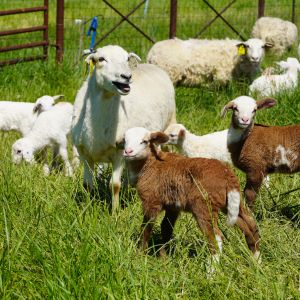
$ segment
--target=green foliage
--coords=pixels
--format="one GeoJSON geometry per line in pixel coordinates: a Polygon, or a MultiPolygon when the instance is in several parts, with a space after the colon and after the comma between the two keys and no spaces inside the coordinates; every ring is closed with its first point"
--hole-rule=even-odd
{"type": "MultiPolygon", "coordinates": [[[[251,257],[241,232],[234,228],[228,228],[221,216],[220,227],[224,235],[224,250],[220,266],[213,278],[207,278],[206,263],[209,258],[207,243],[191,215],[182,214],[175,228],[175,237],[171,244],[171,254],[163,259],[157,257],[156,252],[159,245],[159,220],[155,227],[150,255],[139,253],[137,246],[142,218],[140,201],[134,190],[123,194],[123,207],[115,216],[110,214],[105,199],[88,195],[82,187],[82,166],[76,173],[74,179],[66,178],[59,172],[44,178],[41,165],[31,167],[25,164],[16,166],[11,163],[11,145],[19,136],[14,133],[0,133],[0,204],[0,294],[3,299],[27,298],[32,299],[234,299],[296,299],[300,297],[300,271],[299,190],[284,194],[300,187],[299,174],[289,175],[271,175],[271,189],[262,188],[256,202],[256,216],[261,236],[262,265],[258,265],[251,257]]],[[[44,94],[65,94],[68,101],[73,102],[77,91],[85,77],[83,63],[75,59],[78,53],[79,31],[70,21],[78,17],[93,17],[99,1],[72,1],[66,1],[66,50],[63,64],[59,66],[54,63],[54,49],[49,49],[50,59],[45,62],[24,63],[0,69],[0,100],[32,101],[44,94]]],[[[228,101],[247,92],[247,85],[232,83],[226,87],[196,88],[176,88],[176,96],[178,121],[197,134],[203,134],[227,128],[230,121],[229,116],[220,119],[220,110],[228,101]]],[[[277,96],[278,105],[271,109],[257,112],[258,123],[281,125],[299,123],[300,104],[299,99],[300,87],[294,93],[277,96]]],[[[193,36],[199,28],[199,22],[193,18],[199,11],[199,18],[205,14],[213,16],[201,1],[180,1],[179,14],[186,14],[187,18],[182,20],[180,36],[185,37],[193,36]]],[[[119,44],[145,57],[151,44],[143,39],[128,26],[123,26],[121,31],[112,35],[106,42],[119,44]],[[139,40],[139,44],[131,44],[131,39],[139,40]]],[[[155,1],[150,1],[149,14],[143,24],[157,37],[164,38],[168,35],[166,15],[168,11],[167,1],[159,1],[163,18],[156,20],[162,24],[159,28],[149,18],[154,11],[155,1]]],[[[243,24],[244,20],[239,14],[255,13],[253,1],[237,1],[230,17],[243,24]]],[[[290,1],[282,1],[282,7],[269,0],[265,9],[278,12],[279,16],[288,16],[287,9],[290,1]]],[[[213,37],[217,31],[220,37],[230,33],[219,20],[206,35],[213,37]]],[[[0,3],[0,9],[12,7],[17,1],[5,1],[0,3]]],[[[242,30],[248,34],[250,21],[256,16],[252,15],[242,30]]],[[[236,170],[243,188],[245,180],[244,174],[236,170]]],[[[225,1],[209,1],[219,7],[226,6],[225,1]]],[[[54,32],[54,15],[50,14],[51,32],[54,32]]],[[[274,57],[267,57],[265,67],[273,63],[274,57]]],[[[102,9],[100,13],[105,17],[110,11],[102,9]]],[[[296,55],[294,48],[287,56],[296,55]]],[[[52,13],[55,1],[50,1],[52,13]]],[[[130,7],[139,1],[130,1],[130,7]]],[[[108,19],[110,25],[116,21],[108,19]]],[[[123,6],[124,12],[129,9],[123,6]]]]}

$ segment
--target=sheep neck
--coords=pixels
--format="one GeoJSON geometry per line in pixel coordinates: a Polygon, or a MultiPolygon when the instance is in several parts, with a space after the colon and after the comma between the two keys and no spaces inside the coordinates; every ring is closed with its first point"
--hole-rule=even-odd
{"type": "Polygon", "coordinates": [[[181,152],[185,155],[187,156],[194,151],[193,147],[194,143],[192,142],[199,140],[199,136],[197,136],[194,134],[193,134],[187,130],[185,132],[185,137],[179,141],[178,142],[178,147],[181,152]]]}

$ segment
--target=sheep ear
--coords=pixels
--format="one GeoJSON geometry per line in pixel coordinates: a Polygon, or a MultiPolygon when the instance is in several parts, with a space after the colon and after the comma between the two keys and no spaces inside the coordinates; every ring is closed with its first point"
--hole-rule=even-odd
{"type": "Polygon", "coordinates": [[[55,101],[56,103],[59,99],[64,98],[64,95],[57,95],[53,96],[54,103],[55,101]]]}
{"type": "Polygon", "coordinates": [[[97,60],[96,53],[91,53],[93,54],[89,54],[85,59],[86,67],[86,72],[84,73],[89,73],[91,75],[93,71],[97,60]]]}
{"type": "Polygon", "coordinates": [[[263,48],[268,49],[273,47],[275,45],[273,43],[267,42],[263,45],[263,48]]]}
{"type": "Polygon", "coordinates": [[[230,101],[229,103],[224,106],[221,112],[221,118],[224,118],[227,112],[227,110],[232,109],[233,109],[234,105],[234,102],[230,101]]]}
{"type": "Polygon", "coordinates": [[[132,52],[131,51],[128,55],[129,65],[130,68],[132,69],[136,68],[139,62],[141,62],[141,58],[136,54],[132,52]]]}
{"type": "Polygon", "coordinates": [[[39,104],[34,105],[33,109],[33,113],[40,113],[42,107],[41,103],[37,103],[39,104]]]}
{"type": "Polygon", "coordinates": [[[271,108],[272,107],[275,105],[276,105],[276,100],[272,98],[266,98],[264,99],[263,99],[259,101],[257,101],[257,109],[271,108]]]}
{"type": "Polygon", "coordinates": [[[178,134],[179,139],[180,138],[184,138],[185,136],[185,130],[183,129],[181,129],[178,134]]]}
{"type": "Polygon", "coordinates": [[[169,139],[168,135],[164,134],[166,133],[160,132],[155,132],[150,134],[150,140],[149,138],[150,143],[161,144],[162,144],[166,143],[169,139]]]}
{"type": "Polygon", "coordinates": [[[244,43],[240,43],[236,44],[236,46],[238,51],[238,55],[243,56],[241,55],[246,55],[247,53],[247,49],[248,45],[244,43]]]}

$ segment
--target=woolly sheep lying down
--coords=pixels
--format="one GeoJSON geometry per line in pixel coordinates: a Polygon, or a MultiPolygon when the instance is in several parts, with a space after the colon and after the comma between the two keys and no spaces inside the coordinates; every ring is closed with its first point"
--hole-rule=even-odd
{"type": "Polygon", "coordinates": [[[168,72],[172,81],[175,85],[192,86],[211,84],[212,82],[221,85],[225,85],[233,79],[248,79],[253,80],[260,69],[260,64],[264,56],[265,48],[273,46],[258,39],[250,39],[245,42],[237,40],[226,39],[222,40],[201,40],[193,39],[187,40],[173,39],[171,40],[165,40],[155,43],[147,55],[147,62],[153,64],[157,65],[168,72]]]}
{"type": "Polygon", "coordinates": [[[261,39],[266,42],[273,44],[272,53],[281,56],[284,52],[292,47],[298,40],[298,30],[296,25],[291,22],[282,20],[283,19],[272,17],[260,17],[255,23],[251,34],[253,38],[257,38],[261,39]]]}
{"type": "Polygon", "coordinates": [[[263,75],[259,77],[253,81],[249,88],[250,92],[250,95],[257,94],[262,97],[273,96],[281,92],[287,92],[293,90],[297,87],[298,83],[298,73],[300,70],[300,66],[299,62],[296,58],[292,58],[288,57],[287,61],[281,61],[276,63],[286,72],[284,74],[274,75],[273,74],[269,75],[263,75]]]}
{"type": "Polygon", "coordinates": [[[65,96],[62,95],[52,96],[46,95],[37,99],[35,103],[23,102],[4,101],[0,101],[0,130],[5,131],[9,131],[14,130],[21,133],[24,137],[31,129],[39,114],[52,108],[56,101],[65,96]]]}
{"type": "MultiPolygon", "coordinates": [[[[51,172],[47,162],[47,147],[51,147],[53,151],[53,156],[52,167],[55,167],[57,156],[60,155],[64,163],[66,176],[73,176],[73,169],[68,159],[67,146],[67,137],[70,133],[73,108],[72,104],[65,102],[60,102],[53,107],[52,109],[45,112],[38,117],[31,130],[31,131],[22,138],[17,140],[12,147],[12,159],[14,163],[18,164],[23,160],[31,164],[35,163],[34,154],[40,151],[44,164],[43,168],[46,176],[51,172]]],[[[78,166],[78,154],[76,149],[73,145],[73,161],[74,165],[78,166]]]]}

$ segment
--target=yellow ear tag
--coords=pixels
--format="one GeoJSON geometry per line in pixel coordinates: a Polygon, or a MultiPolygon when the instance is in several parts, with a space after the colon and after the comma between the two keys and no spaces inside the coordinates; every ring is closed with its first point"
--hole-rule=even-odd
{"type": "Polygon", "coordinates": [[[91,76],[95,66],[93,61],[91,60],[90,59],[89,66],[89,72],[90,76],[91,76]]]}
{"type": "Polygon", "coordinates": [[[246,54],[246,50],[244,45],[240,45],[238,48],[238,55],[241,55],[239,56],[244,55],[246,54]]]}

